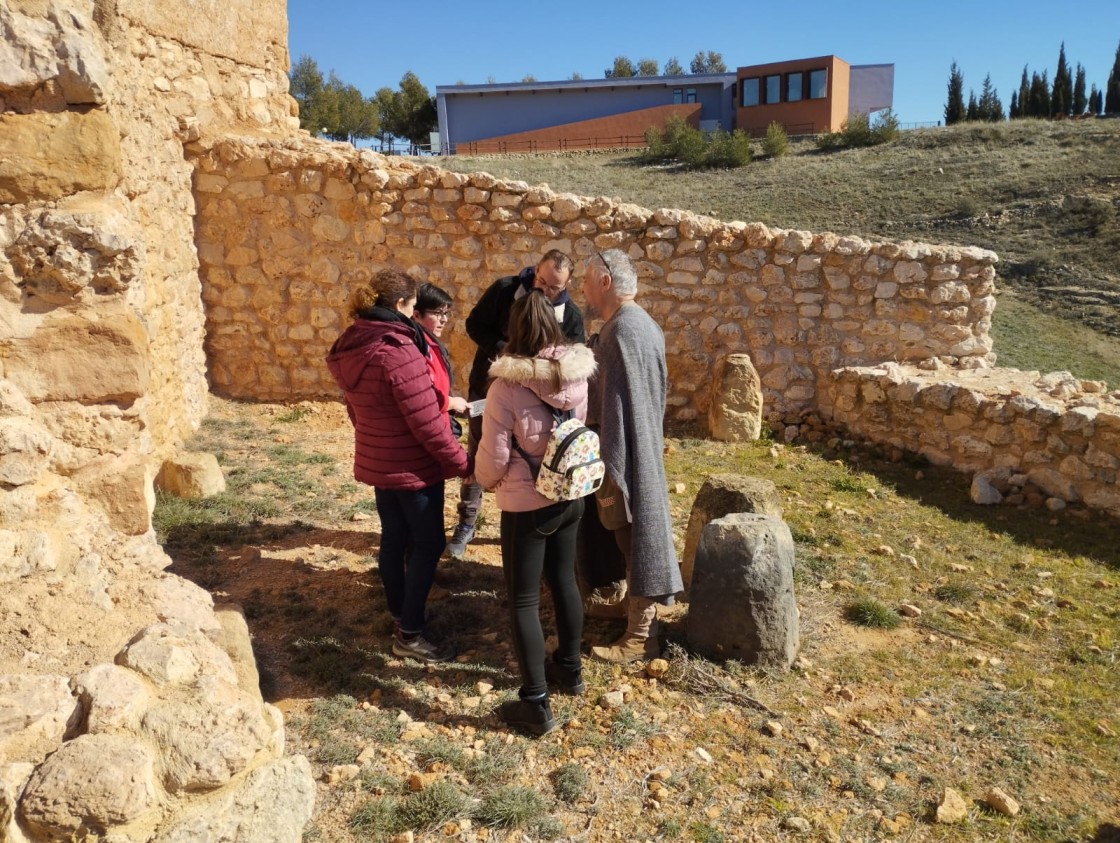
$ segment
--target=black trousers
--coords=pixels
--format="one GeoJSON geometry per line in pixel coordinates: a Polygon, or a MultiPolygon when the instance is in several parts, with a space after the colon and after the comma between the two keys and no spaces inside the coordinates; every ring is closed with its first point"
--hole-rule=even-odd
{"type": "Polygon", "coordinates": [[[548,693],[545,672],[545,639],[539,613],[541,578],[549,587],[555,611],[558,641],[555,659],[558,665],[570,671],[578,671],[580,667],[580,648],[583,624],[582,602],[575,575],[575,559],[577,528],[585,508],[583,499],[558,503],[530,512],[502,512],[500,527],[503,566],[510,609],[512,633],[522,681],[521,697],[536,697],[548,693]]]}

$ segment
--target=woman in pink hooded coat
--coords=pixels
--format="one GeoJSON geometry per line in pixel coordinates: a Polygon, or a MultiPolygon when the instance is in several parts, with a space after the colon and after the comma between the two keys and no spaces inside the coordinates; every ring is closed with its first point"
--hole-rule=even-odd
{"type": "Polygon", "coordinates": [[[547,697],[549,680],[565,693],[583,693],[580,653],[583,619],[582,603],[574,570],[577,527],[585,505],[582,499],[555,502],[536,491],[534,476],[544,454],[558,414],[569,414],[583,421],[587,412],[587,380],[595,371],[594,354],[583,345],[567,345],[549,300],[536,290],[513,303],[510,315],[508,344],[488,371],[493,381],[487,393],[480,444],[475,463],[475,477],[484,488],[492,489],[502,512],[500,526],[502,555],[514,640],[522,681],[518,700],[502,704],[501,716],[508,724],[540,736],[556,727],[547,697]],[[545,642],[539,614],[540,586],[542,575],[551,592],[556,615],[558,648],[546,661],[545,642]]]}

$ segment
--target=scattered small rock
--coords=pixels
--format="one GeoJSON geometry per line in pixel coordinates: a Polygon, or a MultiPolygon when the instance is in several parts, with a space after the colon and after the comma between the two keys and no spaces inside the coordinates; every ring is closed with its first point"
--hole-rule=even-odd
{"type": "Polygon", "coordinates": [[[603,694],[600,700],[601,706],[605,708],[618,708],[622,707],[625,701],[625,694],[621,691],[611,691],[603,694]]]}
{"type": "Polygon", "coordinates": [[[775,737],[779,736],[783,733],[783,728],[782,724],[776,721],[767,721],[764,727],[768,733],[775,737]]]}
{"type": "Polygon", "coordinates": [[[911,618],[916,618],[922,616],[922,610],[918,607],[912,604],[901,604],[898,609],[898,614],[911,618]]]}
{"type": "Polygon", "coordinates": [[[789,830],[796,831],[800,833],[808,833],[811,829],[811,823],[806,819],[802,817],[793,815],[794,816],[787,816],[783,821],[783,827],[789,830]]]}
{"type": "Polygon", "coordinates": [[[665,675],[669,669],[669,663],[666,659],[656,658],[648,662],[645,668],[645,673],[652,678],[659,678],[665,675]]]}
{"type": "Polygon", "coordinates": [[[987,793],[985,797],[986,804],[994,810],[1005,816],[1012,817],[1016,816],[1020,810],[1020,805],[1016,800],[997,787],[992,787],[987,793]]]}
{"type": "Polygon", "coordinates": [[[944,824],[951,824],[959,822],[967,817],[968,809],[967,803],[961,794],[955,789],[946,787],[936,811],[936,822],[944,824]]]}
{"type": "Polygon", "coordinates": [[[370,520],[372,516],[367,513],[361,511],[357,511],[350,516],[350,521],[355,522],[362,522],[370,520]]]}
{"type": "Polygon", "coordinates": [[[708,751],[701,747],[697,747],[692,751],[699,759],[705,763],[710,764],[712,763],[714,759],[708,751]]]}

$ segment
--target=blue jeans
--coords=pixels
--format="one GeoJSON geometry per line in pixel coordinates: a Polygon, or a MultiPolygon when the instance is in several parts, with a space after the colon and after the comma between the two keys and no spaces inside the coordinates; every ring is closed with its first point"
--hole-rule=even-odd
{"type": "Polygon", "coordinates": [[[539,614],[540,586],[543,575],[551,594],[555,611],[558,639],[555,661],[562,668],[577,673],[580,669],[580,647],[583,623],[583,606],[575,575],[575,557],[577,528],[584,509],[584,500],[579,499],[550,505],[538,510],[525,512],[502,512],[500,529],[503,566],[511,615],[512,632],[522,680],[520,697],[537,697],[548,692],[545,671],[545,640],[539,614]]]}
{"type": "Polygon", "coordinates": [[[445,547],[444,520],[444,481],[422,489],[412,491],[375,488],[376,505],[381,524],[381,542],[378,555],[379,569],[390,613],[395,618],[399,618],[401,632],[409,635],[423,632],[426,601],[432,584],[436,566],[445,547]]]}

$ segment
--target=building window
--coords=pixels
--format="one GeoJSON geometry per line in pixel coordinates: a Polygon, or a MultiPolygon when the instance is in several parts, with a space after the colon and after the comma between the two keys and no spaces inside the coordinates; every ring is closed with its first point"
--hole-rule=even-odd
{"type": "Polygon", "coordinates": [[[822,99],[827,97],[827,69],[809,71],[809,98],[814,99],[822,99]]]}
{"type": "Polygon", "coordinates": [[[685,94],[685,103],[695,103],[697,100],[696,88],[687,88],[685,94]]]}
{"type": "Polygon", "coordinates": [[[765,102],[768,104],[781,102],[781,75],[772,75],[765,78],[765,102]]]}
{"type": "Polygon", "coordinates": [[[786,100],[790,102],[800,101],[803,96],[804,73],[800,72],[795,72],[787,74],[786,95],[786,100]]]}
{"type": "Polygon", "coordinates": [[[683,93],[681,88],[673,88],[673,104],[679,104],[683,103],[683,93]]]}
{"type": "Polygon", "coordinates": [[[743,78],[741,88],[741,107],[750,107],[760,105],[759,90],[759,77],[743,78]]]}

